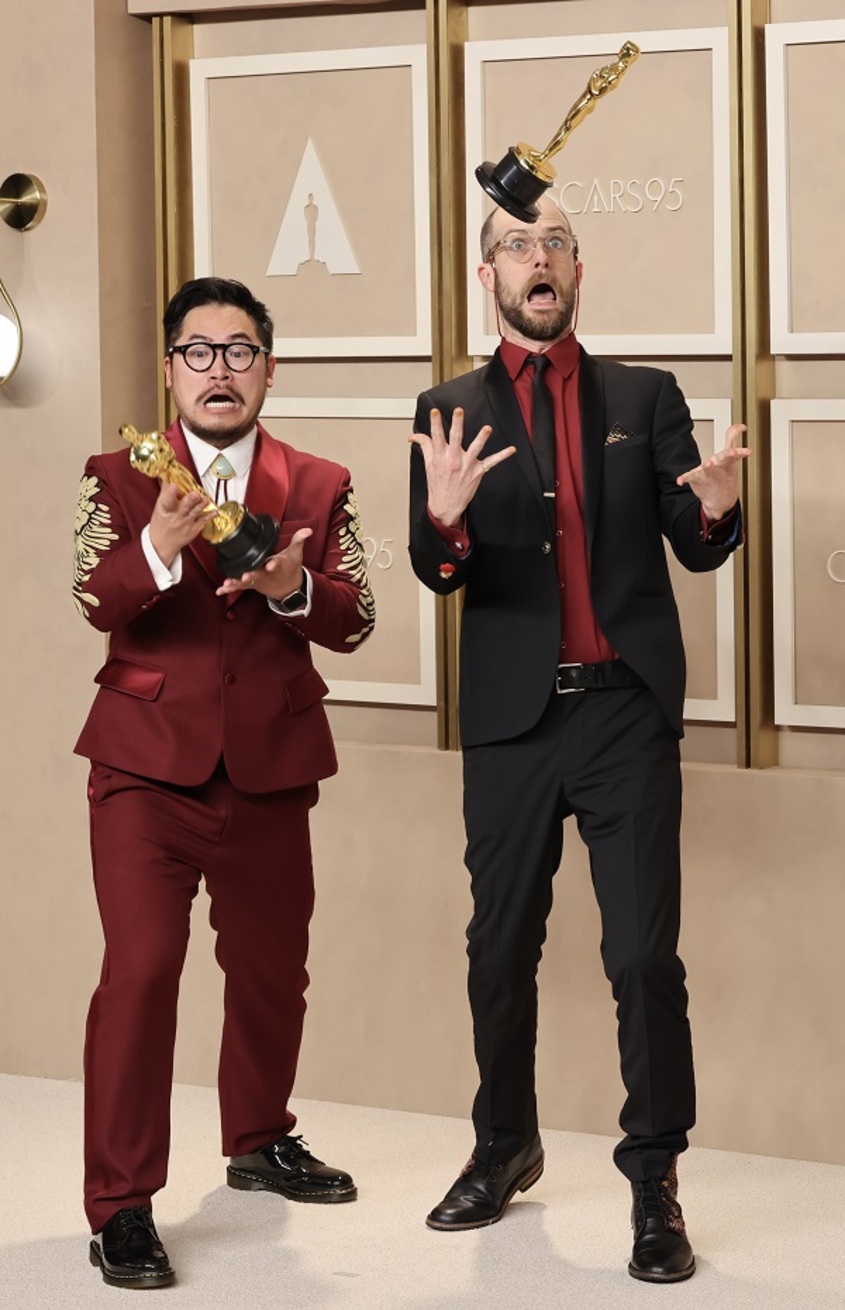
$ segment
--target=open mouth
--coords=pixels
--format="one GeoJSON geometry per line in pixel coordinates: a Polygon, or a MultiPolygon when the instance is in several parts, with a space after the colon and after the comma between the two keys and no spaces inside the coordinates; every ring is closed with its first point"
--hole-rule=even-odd
{"type": "Polygon", "coordinates": [[[204,400],[203,404],[205,409],[212,412],[226,412],[236,409],[240,402],[233,396],[226,393],[219,392],[212,394],[204,400]]]}
{"type": "Polygon", "coordinates": [[[557,293],[553,286],[546,282],[540,282],[530,289],[527,295],[527,303],[532,307],[539,308],[556,306],[558,298],[557,293]]]}

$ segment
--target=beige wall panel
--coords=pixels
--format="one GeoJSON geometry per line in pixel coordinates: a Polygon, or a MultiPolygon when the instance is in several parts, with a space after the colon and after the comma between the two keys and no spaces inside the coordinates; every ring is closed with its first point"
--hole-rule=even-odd
{"type": "MultiPolygon", "coordinates": [[[[687,661],[687,698],[715,700],[718,694],[717,664],[716,589],[717,573],[694,574],[681,567],[667,545],[667,556],[672,584],[678,606],[687,661]]],[[[703,459],[712,454],[714,447],[714,426],[713,422],[697,420],[695,424],[695,436],[703,459]]]]}
{"type": "MultiPolygon", "coordinates": [[[[392,360],[353,360],[310,361],[288,360],[283,355],[276,370],[274,385],[268,394],[271,398],[292,397],[336,398],[341,397],[366,398],[403,398],[414,397],[433,384],[430,361],[392,360]]],[[[723,394],[710,391],[705,394],[723,394]]]]}
{"type": "Polygon", "coordinates": [[[735,726],[701,722],[690,722],[685,724],[685,734],[681,742],[681,758],[684,763],[734,765],[737,757],[737,736],[735,726]]]}
{"type": "Polygon", "coordinates": [[[776,393],[779,397],[812,399],[819,398],[836,399],[842,397],[845,372],[841,359],[817,359],[778,357],[775,368],[776,393]]]}
{"type": "Polygon", "coordinates": [[[845,773],[845,735],[841,731],[818,729],[801,729],[793,727],[781,727],[779,731],[779,762],[783,768],[814,770],[834,770],[845,773]]]}
{"type": "MultiPolygon", "coordinates": [[[[325,0],[250,0],[245,4],[239,4],[234,0],[127,0],[128,13],[137,15],[182,14],[194,16],[224,12],[228,14],[239,9],[255,12],[268,8],[290,10],[313,8],[325,4],[325,0]]],[[[360,7],[361,0],[331,0],[332,7],[339,6],[360,7]]],[[[362,0],[367,7],[375,10],[381,5],[391,4],[393,0],[362,0]]]]}
{"type": "Polygon", "coordinates": [[[844,16],[843,11],[842,0],[770,0],[770,21],[774,23],[840,19],[844,16]]]}
{"type": "MultiPolygon", "coordinates": [[[[472,4],[468,10],[469,40],[534,36],[564,36],[587,35],[597,32],[626,32],[725,25],[728,20],[728,0],[568,0],[525,2],[514,0],[510,3],[492,5],[472,4]]],[[[561,106],[564,113],[569,103],[561,106]]]]}
{"type": "Polygon", "coordinates": [[[424,43],[426,39],[426,20],[424,4],[420,3],[416,8],[385,12],[379,10],[324,14],[286,12],[273,17],[252,17],[238,22],[231,14],[222,20],[200,16],[194,28],[196,58],[281,52],[424,43]]]}
{"type": "Polygon", "coordinates": [[[715,700],[718,693],[716,658],[717,653],[716,632],[716,574],[690,574],[679,565],[669,550],[668,555],[670,575],[678,606],[687,661],[687,696],[692,699],[715,700]]]}
{"type": "Polygon", "coordinates": [[[842,489],[845,484],[845,422],[797,423],[792,424],[793,551],[795,699],[799,705],[845,706],[845,524],[842,503],[842,489]],[[834,577],[843,578],[843,583],[836,583],[828,571],[828,560],[834,577]]]}
{"type": "MultiPolygon", "coordinates": [[[[418,323],[414,286],[415,246],[411,69],[405,66],[214,78],[208,86],[209,115],[211,243],[214,273],[241,278],[271,309],[278,337],[413,337],[418,323]],[[308,142],[312,142],[360,273],[335,273],[318,257],[303,261],[292,275],[268,275],[268,269],[308,142]],[[359,189],[363,169],[374,196],[390,196],[387,214],[380,202],[363,205],[359,189]],[[251,179],[246,189],[237,179],[251,179]]],[[[328,221],[317,212],[315,227],[318,256],[321,227],[328,221]]]]}
{"type": "Polygon", "coordinates": [[[841,216],[845,207],[845,175],[841,166],[845,150],[845,41],[832,44],[793,45],[786,50],[786,71],[788,118],[788,187],[791,332],[845,332],[845,302],[841,291],[845,277],[845,248],[843,244],[841,216]]]}
{"type": "MultiPolygon", "coordinates": [[[[730,360],[677,358],[669,359],[649,358],[648,364],[669,370],[674,374],[686,397],[701,397],[730,396],[732,389],[732,364],[730,360]]],[[[642,364],[644,360],[634,359],[622,362],[642,364]]],[[[718,433],[719,445],[723,445],[724,432],[718,433]]]]}
{"type": "Polygon", "coordinates": [[[437,747],[437,716],[435,708],[370,705],[340,703],[332,701],[326,704],[333,735],[337,741],[395,745],[413,747],[437,747]]]}
{"type": "MultiPolygon", "coordinates": [[[[551,192],[565,209],[578,236],[585,263],[577,328],[583,336],[712,333],[715,329],[713,290],[713,206],[712,53],[707,50],[645,53],[627,74],[623,84],[573,135],[553,162],[557,175],[551,192]]],[[[484,69],[484,158],[496,161],[518,140],[543,148],[601,60],[591,56],[488,62],[484,69]],[[514,120],[514,105],[520,106],[518,124],[514,120]]],[[[495,316],[488,300],[487,333],[495,332],[495,316]]]]}

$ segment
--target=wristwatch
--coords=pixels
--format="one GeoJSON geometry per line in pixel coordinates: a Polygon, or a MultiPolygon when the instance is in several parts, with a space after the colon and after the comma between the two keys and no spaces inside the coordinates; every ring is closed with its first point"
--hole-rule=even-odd
{"type": "Polygon", "coordinates": [[[293,593],[287,597],[276,602],[277,606],[282,612],[289,613],[293,613],[306,607],[308,602],[308,598],[306,578],[303,571],[300,587],[293,593]]]}

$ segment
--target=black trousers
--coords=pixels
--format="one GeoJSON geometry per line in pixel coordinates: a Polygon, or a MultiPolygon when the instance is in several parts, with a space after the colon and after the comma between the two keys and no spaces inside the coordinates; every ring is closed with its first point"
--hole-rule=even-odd
{"type": "Polygon", "coordinates": [[[530,732],[509,741],[464,750],[464,797],[467,840],[466,864],[471,875],[474,911],[468,930],[469,990],[480,1084],[473,1108],[477,1155],[481,1160],[507,1159],[536,1135],[535,1053],[537,1021],[537,972],[552,902],[552,881],[562,856],[564,818],[573,813],[589,853],[593,884],[601,913],[603,965],[616,1001],[622,1078],[627,1094],[619,1121],[625,1135],[613,1154],[617,1166],[632,1181],[665,1174],[674,1155],[685,1149],[696,1110],[684,967],[677,955],[680,907],[680,830],[681,784],[678,738],[646,687],[553,694],[543,718],[530,732]]]}

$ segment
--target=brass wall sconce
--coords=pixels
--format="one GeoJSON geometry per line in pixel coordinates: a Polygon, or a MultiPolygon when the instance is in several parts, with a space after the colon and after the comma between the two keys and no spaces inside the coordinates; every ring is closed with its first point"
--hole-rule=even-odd
{"type": "MultiPolygon", "coordinates": [[[[47,195],[43,183],[32,174],[16,173],[7,177],[0,185],[0,218],[11,227],[19,231],[27,231],[38,225],[43,217],[47,207],[47,195]]],[[[14,303],[0,278],[0,362],[0,387],[10,379],[19,363],[23,344],[23,333],[20,318],[14,303]],[[10,317],[3,311],[3,303],[8,309],[10,317]]]]}

